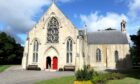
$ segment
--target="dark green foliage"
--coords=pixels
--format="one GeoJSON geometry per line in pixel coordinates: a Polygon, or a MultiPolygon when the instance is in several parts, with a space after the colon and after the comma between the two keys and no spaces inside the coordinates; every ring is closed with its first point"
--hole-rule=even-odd
{"type": "Polygon", "coordinates": [[[93,76],[93,70],[88,70],[86,65],[85,67],[84,65],[84,69],[79,70],[75,73],[76,79],[76,80],[80,81],[91,80],[93,76]]]}
{"type": "Polygon", "coordinates": [[[132,35],[130,36],[132,41],[133,41],[133,45],[130,50],[131,55],[133,64],[137,66],[140,62],[140,28],[137,33],[137,35],[132,35]]]}
{"type": "Polygon", "coordinates": [[[93,77],[93,78],[92,82],[95,84],[107,84],[105,83],[109,80],[116,80],[124,78],[124,75],[123,75],[119,73],[114,73],[116,72],[112,73],[100,73],[94,72],[93,77]]]}
{"type": "Polygon", "coordinates": [[[20,44],[16,43],[15,39],[8,35],[4,32],[0,32],[0,64],[20,64],[21,62],[22,57],[23,53],[23,48],[20,44]]]}
{"type": "Polygon", "coordinates": [[[63,71],[63,68],[59,68],[59,71],[63,71]]]}
{"type": "Polygon", "coordinates": [[[93,83],[94,84],[105,84],[107,80],[100,74],[95,76],[94,76],[92,81],[93,83]]]}
{"type": "Polygon", "coordinates": [[[104,30],[109,30],[107,31],[111,30],[115,30],[117,29],[108,28],[104,30]]]}

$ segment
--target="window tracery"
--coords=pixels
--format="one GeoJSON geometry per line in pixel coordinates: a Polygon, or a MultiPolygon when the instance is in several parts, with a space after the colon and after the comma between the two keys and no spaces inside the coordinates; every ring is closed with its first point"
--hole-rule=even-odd
{"type": "Polygon", "coordinates": [[[49,43],[58,43],[59,41],[59,24],[56,18],[54,17],[53,16],[48,24],[48,32],[47,36],[48,34],[47,41],[49,43]]]}

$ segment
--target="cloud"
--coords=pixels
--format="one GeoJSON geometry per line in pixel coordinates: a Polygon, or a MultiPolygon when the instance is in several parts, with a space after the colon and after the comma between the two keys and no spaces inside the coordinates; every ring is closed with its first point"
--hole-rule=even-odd
{"type": "Polygon", "coordinates": [[[0,21],[5,23],[12,28],[14,28],[12,29],[20,32],[27,32],[35,23],[36,22],[32,20],[32,18],[37,12],[43,10],[40,8],[44,5],[48,5],[50,2],[51,1],[43,0],[0,0],[0,12],[1,10],[0,17],[0,21]]]}
{"type": "Polygon", "coordinates": [[[80,15],[80,17],[83,23],[85,23],[87,26],[89,31],[92,31],[103,30],[107,28],[109,28],[112,27],[110,28],[120,29],[120,23],[122,20],[123,19],[128,20],[127,16],[123,14],[120,14],[109,12],[105,15],[102,15],[97,12],[93,13],[89,14],[91,15],[80,15]]]}
{"type": "MultiPolygon", "coordinates": [[[[10,34],[15,37],[19,34],[24,33],[24,34],[30,30],[36,22],[34,19],[34,17],[38,17],[37,14],[38,14],[42,15],[44,11],[42,8],[44,6],[48,6],[51,2],[53,0],[0,0],[0,24],[6,24],[6,26],[1,27],[0,31],[1,30],[2,30],[10,34]]],[[[70,0],[57,0],[57,2],[61,2],[64,3],[72,1],[70,0]]]]}
{"type": "Polygon", "coordinates": [[[23,43],[20,38],[19,36],[18,38],[18,34],[28,32],[36,22],[32,18],[37,12],[42,11],[41,7],[45,5],[51,4],[50,3],[50,1],[46,0],[0,0],[0,20],[1,24],[5,24],[1,30],[2,30],[7,33],[14,37],[18,41],[16,42],[23,43]]]}
{"type": "Polygon", "coordinates": [[[129,5],[128,3],[129,10],[128,15],[132,16],[133,17],[137,17],[140,12],[140,0],[130,0],[129,5]]]}

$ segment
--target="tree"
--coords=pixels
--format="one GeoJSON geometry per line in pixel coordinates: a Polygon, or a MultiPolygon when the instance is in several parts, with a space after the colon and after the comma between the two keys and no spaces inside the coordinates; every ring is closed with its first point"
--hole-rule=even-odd
{"type": "Polygon", "coordinates": [[[111,28],[104,29],[109,31],[110,30],[117,30],[115,29],[114,29],[110,27],[111,28]]]}
{"type": "Polygon", "coordinates": [[[132,58],[134,64],[136,64],[140,63],[140,28],[137,33],[137,35],[132,35],[130,36],[132,41],[133,41],[134,44],[133,45],[130,50],[132,58]]]}
{"type": "Polygon", "coordinates": [[[12,37],[8,35],[4,32],[0,32],[0,64],[20,64],[21,62],[22,57],[23,53],[23,48],[20,44],[16,43],[15,39],[12,37]]]}

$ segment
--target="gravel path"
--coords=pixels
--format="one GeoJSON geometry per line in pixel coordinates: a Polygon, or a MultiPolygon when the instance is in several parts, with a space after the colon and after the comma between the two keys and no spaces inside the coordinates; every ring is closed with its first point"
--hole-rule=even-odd
{"type": "Polygon", "coordinates": [[[31,71],[23,70],[22,71],[21,66],[13,66],[11,67],[5,71],[1,73],[0,74],[0,84],[32,84],[38,81],[50,79],[60,77],[66,76],[70,76],[74,75],[74,72],[55,72],[41,71],[31,71]]]}

